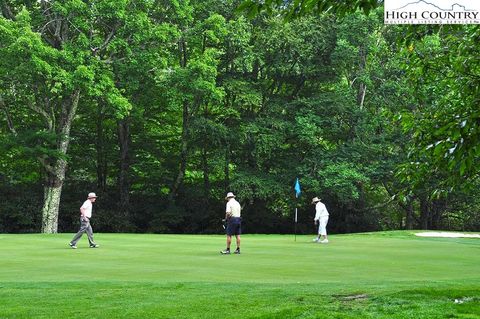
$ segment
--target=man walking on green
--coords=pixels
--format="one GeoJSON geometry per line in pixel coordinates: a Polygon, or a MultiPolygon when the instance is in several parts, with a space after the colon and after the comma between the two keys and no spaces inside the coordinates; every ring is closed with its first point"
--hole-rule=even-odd
{"type": "Polygon", "coordinates": [[[92,228],[90,224],[90,220],[92,213],[93,204],[96,200],[97,196],[94,192],[88,194],[88,198],[87,199],[80,208],[81,217],[80,215],[81,226],[80,229],[69,244],[71,248],[76,249],[77,247],[76,245],[78,241],[86,231],[90,247],[91,248],[98,248],[99,246],[94,241],[93,236],[93,232],[92,228]]]}
{"type": "Polygon", "coordinates": [[[236,243],[237,247],[234,253],[236,254],[240,254],[240,246],[241,224],[241,207],[238,201],[235,200],[235,196],[232,192],[228,192],[225,198],[226,202],[227,200],[225,218],[227,222],[227,226],[226,230],[227,236],[227,246],[225,250],[220,252],[223,254],[230,254],[230,248],[233,234],[236,236],[236,243]]]}

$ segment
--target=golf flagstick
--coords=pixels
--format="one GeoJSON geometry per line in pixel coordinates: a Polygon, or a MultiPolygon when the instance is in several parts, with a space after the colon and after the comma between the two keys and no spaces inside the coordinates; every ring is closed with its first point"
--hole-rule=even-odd
{"type": "Polygon", "coordinates": [[[295,219],[294,224],[295,222],[294,229],[294,240],[296,243],[296,237],[297,219],[297,209],[298,211],[297,204],[297,200],[301,193],[301,189],[298,177],[297,176],[294,188],[295,192],[295,199],[296,197],[295,204],[295,219]]]}
{"type": "Polygon", "coordinates": [[[296,233],[297,219],[297,208],[295,208],[295,225],[294,229],[295,239],[295,243],[296,241],[296,233]]]}

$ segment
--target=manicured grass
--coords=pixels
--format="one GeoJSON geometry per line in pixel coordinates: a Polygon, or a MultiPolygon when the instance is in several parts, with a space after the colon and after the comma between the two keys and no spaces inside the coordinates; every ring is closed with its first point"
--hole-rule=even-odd
{"type": "Polygon", "coordinates": [[[0,318],[480,318],[480,239],[430,238],[415,237],[412,232],[385,232],[330,236],[330,243],[326,245],[311,243],[312,236],[297,236],[296,243],[290,235],[243,235],[242,240],[242,254],[225,256],[219,254],[225,243],[224,236],[129,234],[96,234],[96,240],[102,246],[96,250],[88,248],[86,236],[80,241],[78,250],[71,250],[67,245],[73,234],[43,235],[0,235],[0,318]]]}

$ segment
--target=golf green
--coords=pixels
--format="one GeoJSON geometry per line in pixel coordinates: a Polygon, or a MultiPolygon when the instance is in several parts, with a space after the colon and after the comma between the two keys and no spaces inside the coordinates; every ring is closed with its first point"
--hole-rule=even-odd
{"type": "Polygon", "coordinates": [[[217,235],[94,234],[101,248],[89,249],[86,237],[81,239],[76,250],[67,245],[73,234],[30,234],[26,235],[0,234],[0,318],[270,318],[480,318],[480,238],[422,238],[409,231],[331,235],[329,244],[312,243],[312,236],[297,236],[296,241],[292,235],[257,235],[249,234],[242,236],[242,255],[222,255],[218,252],[225,247],[225,237],[217,235]]]}

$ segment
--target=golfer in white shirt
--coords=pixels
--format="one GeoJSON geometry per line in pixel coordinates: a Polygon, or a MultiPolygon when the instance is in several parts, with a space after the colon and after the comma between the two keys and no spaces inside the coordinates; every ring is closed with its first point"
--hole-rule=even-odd
{"type": "Polygon", "coordinates": [[[226,202],[227,200],[225,218],[227,222],[227,226],[226,230],[227,236],[227,246],[225,250],[220,252],[223,255],[230,254],[230,248],[233,234],[235,235],[237,248],[234,252],[236,254],[240,254],[240,245],[241,237],[240,239],[241,231],[241,207],[238,201],[235,200],[235,196],[232,192],[228,192],[225,198],[226,202]]]}
{"type": "Polygon", "coordinates": [[[324,244],[328,243],[327,233],[326,228],[328,222],[329,216],[329,214],[327,210],[325,205],[322,203],[318,197],[314,197],[312,200],[312,204],[314,204],[316,213],[314,219],[315,226],[317,223],[319,224],[318,233],[317,237],[313,240],[316,242],[324,243],[324,244]]]}
{"type": "Polygon", "coordinates": [[[88,238],[90,248],[97,248],[100,246],[94,242],[93,235],[93,231],[90,223],[90,219],[92,216],[92,212],[93,204],[96,200],[97,196],[94,192],[88,194],[88,198],[87,199],[80,208],[80,219],[81,225],[80,229],[74,236],[72,240],[69,244],[71,248],[76,249],[77,247],[76,245],[84,233],[86,233],[88,238]]]}

